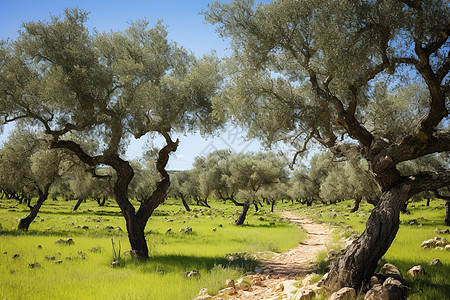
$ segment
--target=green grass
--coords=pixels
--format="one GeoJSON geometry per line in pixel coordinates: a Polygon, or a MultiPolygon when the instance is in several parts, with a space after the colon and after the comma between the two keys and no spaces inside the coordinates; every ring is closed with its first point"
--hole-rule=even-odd
{"type": "Polygon", "coordinates": [[[281,221],[279,217],[265,211],[258,213],[249,213],[247,225],[239,227],[231,224],[240,212],[233,206],[214,203],[212,209],[192,206],[193,212],[186,213],[178,203],[170,201],[160,207],[148,223],[146,229],[150,253],[149,261],[138,262],[128,256],[121,254],[121,267],[112,268],[108,265],[113,259],[112,237],[117,248],[120,241],[122,251],[130,248],[126,232],[113,229],[105,229],[105,225],[125,229],[125,223],[117,206],[111,202],[105,207],[98,207],[95,202],[83,203],[77,212],[70,211],[75,202],[48,200],[43,206],[39,215],[31,225],[28,234],[15,230],[19,219],[28,213],[28,209],[14,201],[0,200],[0,222],[3,228],[0,232],[0,251],[8,254],[0,254],[0,299],[193,299],[200,289],[206,287],[212,294],[222,288],[227,278],[237,279],[256,265],[252,259],[241,259],[231,262],[226,259],[226,253],[245,252],[251,254],[261,251],[282,251],[293,247],[305,237],[305,233],[294,226],[281,221]],[[201,277],[186,278],[183,273],[196,269],[200,271],[201,277]],[[54,244],[57,239],[73,238],[75,245],[54,244]],[[193,232],[187,235],[178,230],[188,226],[193,227],[193,232]],[[41,267],[29,268],[28,264],[38,262],[41,267]],[[52,255],[59,264],[44,258],[52,255]],[[86,258],[82,259],[77,251],[81,251],[86,258]],[[168,228],[172,229],[171,234],[165,234],[168,228]],[[88,229],[75,228],[87,225],[88,229]],[[12,258],[15,253],[19,254],[19,258],[12,258]],[[91,248],[99,249],[92,253],[91,248]]]}
{"type": "MultiPolygon", "coordinates": [[[[383,258],[380,266],[385,263],[390,263],[396,265],[404,275],[406,284],[412,291],[407,299],[435,300],[450,299],[450,251],[434,249],[424,249],[419,246],[424,240],[431,239],[437,236],[444,237],[450,241],[450,235],[435,233],[436,228],[445,229],[449,227],[444,224],[445,214],[445,202],[441,200],[433,200],[428,208],[425,201],[409,204],[408,214],[401,214],[401,225],[395,240],[383,258]],[[422,265],[428,274],[420,278],[414,279],[406,276],[406,272],[415,265],[422,265]],[[436,257],[444,264],[440,267],[432,267],[428,263],[436,257]],[[419,225],[409,225],[409,221],[416,219],[419,225]]],[[[349,213],[353,205],[352,201],[345,201],[336,205],[325,206],[316,204],[311,207],[302,206],[301,213],[318,221],[329,222],[335,229],[335,241],[362,233],[373,206],[363,202],[357,213],[349,213]]],[[[325,269],[326,263],[319,263],[320,269],[325,269]]],[[[324,259],[326,255],[322,254],[319,259],[324,259]]],[[[290,208],[285,203],[284,208],[290,208]]]]}

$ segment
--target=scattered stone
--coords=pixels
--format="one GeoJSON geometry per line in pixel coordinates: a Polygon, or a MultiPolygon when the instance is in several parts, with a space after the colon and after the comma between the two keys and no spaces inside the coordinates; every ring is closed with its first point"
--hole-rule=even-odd
{"type": "Polygon", "coordinates": [[[113,261],[110,263],[110,267],[115,268],[120,266],[120,262],[118,261],[113,261]]]}
{"type": "Polygon", "coordinates": [[[85,255],[81,255],[80,258],[84,260],[86,258],[85,255]]]}
{"type": "Polygon", "coordinates": [[[429,265],[439,267],[443,266],[442,262],[438,259],[432,259],[434,260],[430,261],[429,265]]]}
{"type": "Polygon", "coordinates": [[[122,227],[117,226],[116,228],[115,226],[115,231],[123,232],[121,231],[124,231],[120,228],[122,227]]]}
{"type": "Polygon", "coordinates": [[[170,228],[169,227],[166,231],[166,234],[171,233],[172,229],[170,228]]]}
{"type": "Polygon", "coordinates": [[[349,287],[346,287],[342,288],[338,291],[332,294],[332,296],[328,299],[331,300],[351,300],[356,299],[356,293],[355,289],[349,287]]]}
{"type": "Polygon", "coordinates": [[[184,233],[188,233],[192,232],[192,228],[188,226],[189,227],[185,227],[184,229],[184,233]]]}
{"type": "Polygon", "coordinates": [[[244,278],[240,278],[235,285],[236,289],[236,290],[240,290],[247,291],[249,290],[251,286],[250,285],[244,278]]]}
{"type": "Polygon", "coordinates": [[[257,276],[255,277],[251,280],[251,284],[255,286],[265,286],[262,282],[261,278],[257,276]]]}
{"type": "Polygon", "coordinates": [[[38,249],[42,249],[42,246],[40,245],[37,246],[38,249]]]}
{"type": "Polygon", "coordinates": [[[64,244],[70,245],[74,245],[75,244],[73,239],[71,238],[67,238],[64,242],[66,243],[64,244]]]}
{"type": "Polygon", "coordinates": [[[223,225],[221,224],[219,224],[218,227],[223,227],[223,225]]]}
{"type": "Polygon", "coordinates": [[[413,226],[418,226],[419,224],[417,220],[418,219],[413,219],[407,223],[410,225],[413,226]]]}
{"type": "Polygon", "coordinates": [[[414,278],[416,278],[420,276],[426,275],[425,269],[420,265],[418,265],[413,267],[409,270],[407,272],[408,275],[414,278]]]}
{"type": "Polygon", "coordinates": [[[262,217],[259,217],[258,219],[259,221],[263,221],[266,220],[262,217]]]}
{"type": "Polygon", "coordinates": [[[422,243],[420,246],[420,247],[426,248],[424,249],[429,248],[444,247],[450,243],[444,238],[440,237],[435,237],[434,239],[430,239],[423,242],[422,243]]]}
{"type": "Polygon", "coordinates": [[[50,260],[53,261],[57,258],[54,256],[44,256],[45,261],[46,260],[50,260]]]}
{"type": "Polygon", "coordinates": [[[100,250],[100,248],[94,247],[91,248],[87,251],[94,252],[99,252],[100,250]]]}
{"type": "Polygon", "coordinates": [[[62,260],[58,260],[53,262],[55,263],[53,264],[61,264],[62,262],[62,260]]]}
{"type": "Polygon", "coordinates": [[[376,276],[372,276],[370,280],[370,287],[372,288],[374,285],[382,283],[382,281],[376,276]]]}
{"type": "Polygon", "coordinates": [[[284,289],[284,285],[282,283],[278,283],[280,284],[276,284],[278,285],[276,286],[274,291],[277,292],[282,292],[284,289]]]}
{"type": "Polygon", "coordinates": [[[9,253],[6,251],[1,252],[4,254],[5,254],[9,253]]]}
{"type": "Polygon", "coordinates": [[[227,279],[225,283],[226,287],[235,287],[235,283],[233,279],[227,279]]]}
{"type": "Polygon", "coordinates": [[[41,267],[39,266],[41,265],[37,262],[33,262],[35,263],[30,263],[29,262],[28,267],[33,268],[41,267]]]}
{"type": "Polygon", "coordinates": [[[206,294],[204,295],[200,295],[193,299],[196,300],[211,300],[214,298],[211,296],[206,294]]]}
{"type": "Polygon", "coordinates": [[[298,289],[293,283],[296,282],[293,280],[289,280],[282,282],[283,286],[284,286],[283,291],[284,294],[288,294],[292,293],[298,289]]]}
{"type": "Polygon", "coordinates": [[[380,274],[385,276],[386,277],[392,277],[401,281],[403,281],[403,277],[401,273],[397,267],[391,264],[385,264],[380,270],[380,274]]]}
{"type": "Polygon", "coordinates": [[[110,225],[107,225],[103,227],[103,229],[108,230],[114,230],[114,227],[110,225]]]}
{"type": "Polygon", "coordinates": [[[382,284],[377,284],[369,290],[366,294],[364,298],[364,300],[389,300],[406,299],[406,290],[404,286],[400,286],[392,284],[380,285],[382,284]]]}
{"type": "Polygon", "coordinates": [[[394,278],[390,277],[388,278],[384,281],[383,285],[387,286],[388,285],[395,285],[404,287],[402,282],[394,278]]]}
{"type": "Polygon", "coordinates": [[[295,294],[294,299],[295,300],[312,300],[312,299],[315,294],[315,292],[313,290],[309,289],[305,290],[300,290],[295,294]]]}
{"type": "Polygon", "coordinates": [[[62,244],[66,242],[62,239],[59,239],[55,241],[55,244],[62,244]]]}
{"type": "Polygon", "coordinates": [[[46,231],[50,231],[53,227],[51,226],[47,228],[45,228],[46,231]]]}
{"type": "Polygon", "coordinates": [[[204,289],[201,289],[198,295],[194,300],[209,300],[214,299],[208,294],[208,290],[206,288],[202,288],[204,289]]]}
{"type": "Polygon", "coordinates": [[[450,234],[450,229],[441,230],[440,228],[436,228],[435,231],[437,234],[450,234]]]}
{"type": "Polygon", "coordinates": [[[223,294],[231,296],[232,295],[237,293],[235,287],[228,287],[224,289],[222,289],[219,293],[219,294],[223,294]]]}
{"type": "Polygon", "coordinates": [[[446,245],[444,249],[448,251],[450,251],[450,245],[446,245]]]}
{"type": "Polygon", "coordinates": [[[302,283],[301,281],[302,286],[307,286],[312,284],[312,278],[317,275],[316,273],[312,273],[308,275],[302,280],[302,283]]]}
{"type": "Polygon", "coordinates": [[[81,229],[88,230],[89,228],[89,227],[85,225],[86,226],[82,226],[81,229]]]}
{"type": "Polygon", "coordinates": [[[199,277],[200,276],[200,272],[197,270],[191,270],[193,271],[189,271],[185,273],[185,277],[191,278],[195,277],[199,277]]]}
{"type": "Polygon", "coordinates": [[[15,259],[20,257],[20,254],[17,253],[13,255],[12,258],[15,259]]]}
{"type": "Polygon", "coordinates": [[[213,232],[217,231],[217,228],[213,228],[212,230],[213,232]]]}

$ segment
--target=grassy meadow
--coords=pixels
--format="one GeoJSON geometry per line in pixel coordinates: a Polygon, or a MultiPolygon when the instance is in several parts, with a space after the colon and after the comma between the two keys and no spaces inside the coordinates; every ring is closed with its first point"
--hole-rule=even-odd
{"type": "MultiPolygon", "coordinates": [[[[407,213],[402,213],[400,229],[392,245],[383,258],[380,267],[385,263],[391,263],[398,267],[403,275],[407,286],[412,289],[408,299],[434,300],[443,300],[450,299],[450,251],[435,249],[424,249],[419,246],[423,241],[437,237],[443,237],[450,241],[450,234],[439,234],[435,232],[436,228],[445,229],[449,228],[445,224],[445,201],[435,199],[431,201],[430,206],[426,206],[426,200],[409,204],[407,213]],[[407,270],[416,265],[422,265],[428,275],[415,279],[406,275],[407,270]],[[430,261],[436,258],[444,264],[440,267],[429,265],[430,261]],[[419,225],[410,225],[411,220],[416,220],[419,225]]],[[[341,238],[356,237],[365,230],[365,224],[373,206],[364,202],[356,213],[349,212],[353,206],[353,201],[345,201],[335,205],[326,206],[320,205],[314,205],[310,207],[303,206],[300,211],[304,214],[318,221],[328,222],[334,226],[336,235],[335,239],[337,243],[341,238]]]]}
{"type": "Polygon", "coordinates": [[[212,294],[223,288],[226,278],[238,278],[255,267],[255,261],[249,258],[228,261],[225,256],[229,253],[244,252],[251,254],[266,251],[282,251],[295,246],[305,237],[305,232],[275,216],[268,213],[268,209],[258,213],[249,212],[247,225],[239,227],[232,224],[240,212],[235,206],[213,203],[213,208],[190,206],[194,210],[187,213],[179,202],[170,199],[160,206],[147,224],[146,230],[151,258],[145,262],[137,262],[123,252],[130,248],[125,228],[125,222],[118,207],[110,200],[105,207],[100,207],[93,201],[84,202],[77,211],[72,211],[75,201],[59,201],[47,200],[27,234],[16,230],[19,218],[28,214],[28,208],[14,200],[1,199],[0,204],[0,299],[193,299],[200,289],[207,288],[212,294]],[[116,257],[120,246],[120,267],[111,268],[110,263],[113,259],[113,241],[116,257]],[[55,240],[73,238],[74,245],[56,244],[55,240]],[[200,276],[188,278],[183,274],[198,269],[200,276]],[[192,232],[185,233],[178,230],[192,226],[192,232]]]}
{"type": "MultiPolygon", "coordinates": [[[[99,207],[93,200],[82,204],[78,211],[71,211],[75,201],[46,201],[35,221],[31,225],[28,234],[16,230],[19,218],[28,214],[28,209],[14,200],[0,200],[0,253],[0,284],[0,299],[193,299],[200,289],[207,288],[213,294],[222,288],[227,277],[237,279],[257,265],[251,258],[229,261],[225,258],[228,253],[245,252],[252,254],[268,251],[278,252],[291,248],[305,238],[306,234],[296,227],[283,221],[277,214],[270,214],[268,205],[257,213],[250,209],[246,226],[238,227],[233,224],[241,210],[233,205],[213,202],[211,208],[192,206],[192,212],[186,212],[179,201],[171,200],[160,206],[149,221],[146,230],[151,258],[145,262],[137,262],[123,252],[130,248],[125,230],[125,222],[114,202],[110,201],[103,207],[99,207]],[[113,243],[117,255],[120,246],[120,267],[111,268],[110,263],[113,259],[113,243]],[[55,240],[73,238],[75,245],[55,244],[55,240]],[[200,277],[187,278],[184,274],[192,270],[199,270],[200,277]],[[194,229],[189,233],[179,232],[188,226],[194,229]],[[40,265],[33,268],[28,265],[35,263],[40,265]]],[[[450,251],[420,248],[422,241],[439,236],[450,239],[450,235],[435,233],[436,228],[445,229],[445,201],[433,200],[428,208],[425,201],[409,204],[409,213],[401,215],[401,227],[393,244],[382,260],[382,264],[387,262],[395,265],[403,272],[406,283],[411,289],[409,299],[450,299],[450,251]],[[406,276],[407,269],[419,264],[425,268],[427,275],[417,279],[406,276]],[[430,266],[429,262],[435,258],[439,258],[443,265],[439,267],[430,266]],[[416,220],[417,225],[410,225],[411,220],[416,220]]],[[[326,206],[315,204],[310,207],[299,205],[292,206],[288,203],[277,203],[277,209],[291,210],[320,222],[329,222],[335,229],[334,244],[329,248],[337,248],[341,239],[356,237],[363,231],[372,206],[363,202],[356,213],[349,212],[353,205],[352,201],[345,201],[335,205],[326,206]]],[[[320,263],[322,270],[326,272],[326,263],[320,263]]],[[[327,255],[323,253],[318,257],[324,259],[327,255]]]]}

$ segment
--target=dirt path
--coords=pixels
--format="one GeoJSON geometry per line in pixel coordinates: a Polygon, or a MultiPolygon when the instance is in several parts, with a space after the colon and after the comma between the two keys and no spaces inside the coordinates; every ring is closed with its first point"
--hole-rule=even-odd
{"type": "MultiPolygon", "coordinates": [[[[259,300],[264,299],[269,300],[288,299],[289,293],[289,289],[294,287],[289,283],[293,283],[295,278],[305,276],[314,271],[314,262],[318,253],[325,250],[327,244],[331,239],[331,230],[327,225],[316,223],[309,219],[297,216],[289,212],[283,212],[282,215],[294,223],[304,228],[309,235],[304,241],[294,248],[280,254],[277,254],[268,261],[263,261],[264,269],[263,274],[257,274],[250,277],[253,283],[249,291],[238,290],[236,294],[228,296],[227,299],[232,299],[259,300]]],[[[212,299],[222,299],[219,295],[212,299]]]]}

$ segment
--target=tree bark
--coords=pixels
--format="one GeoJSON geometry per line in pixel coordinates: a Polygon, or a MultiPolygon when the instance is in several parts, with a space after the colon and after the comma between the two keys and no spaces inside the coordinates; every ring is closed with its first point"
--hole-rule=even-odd
{"type": "Polygon", "coordinates": [[[245,202],[242,209],[240,216],[238,218],[235,223],[237,225],[243,225],[248,211],[250,207],[250,203],[249,202],[245,202]]]}
{"type": "Polygon", "coordinates": [[[380,203],[372,212],[366,224],[366,228],[360,237],[347,247],[343,255],[332,265],[328,274],[324,278],[321,284],[327,289],[332,291],[340,289],[342,287],[352,287],[359,290],[365,282],[370,282],[370,278],[377,266],[379,261],[389,248],[395,237],[399,228],[399,217],[402,206],[409,198],[409,193],[405,190],[405,186],[402,185],[382,194],[380,199],[380,203]]]}
{"type": "Polygon", "coordinates": [[[361,197],[357,197],[355,200],[355,202],[354,206],[351,210],[350,212],[353,213],[357,212],[359,208],[360,204],[362,200],[362,198],[361,197]]]}
{"type": "Polygon", "coordinates": [[[183,205],[184,206],[186,211],[188,212],[192,211],[191,210],[184,196],[185,195],[180,195],[181,200],[183,205]]]}
{"type": "Polygon", "coordinates": [[[39,187],[38,189],[39,197],[36,203],[32,208],[30,213],[27,217],[20,219],[18,226],[18,229],[21,230],[28,231],[30,224],[33,222],[37,215],[42,205],[48,197],[48,192],[50,187],[50,183],[48,185],[44,187],[44,191],[42,191],[39,187]]]}
{"type": "MultiPolygon", "coordinates": [[[[426,190],[435,189],[450,184],[450,171],[442,172],[427,172],[421,173],[405,178],[401,178],[400,183],[384,190],[381,195],[378,205],[374,208],[366,224],[366,228],[360,237],[347,247],[344,253],[331,267],[329,271],[320,284],[329,290],[338,290],[343,287],[352,287],[358,290],[367,283],[375,270],[379,261],[389,248],[395,237],[399,228],[399,215],[405,203],[414,195],[426,190]]],[[[390,174],[385,174],[384,179],[389,178],[390,174]]],[[[391,174],[393,179],[396,178],[395,174],[391,174]]]]}
{"type": "Polygon", "coordinates": [[[79,207],[83,201],[83,199],[78,199],[76,204],[73,209],[73,211],[76,211],[79,207]]]}
{"type": "Polygon", "coordinates": [[[272,200],[271,203],[271,211],[273,214],[274,210],[274,206],[276,201],[274,200],[272,200]]]}
{"type": "Polygon", "coordinates": [[[156,165],[159,181],[155,190],[149,198],[143,200],[137,212],[129,200],[128,195],[128,187],[134,175],[134,171],[128,162],[120,158],[118,154],[110,153],[93,157],[84,152],[80,145],[72,141],[57,140],[52,142],[51,148],[63,148],[72,151],[82,161],[90,166],[94,167],[103,164],[109,165],[115,170],[117,177],[113,189],[115,199],[126,221],[126,225],[129,239],[132,250],[135,257],[143,259],[148,258],[148,247],[145,238],[144,230],[147,222],[153,212],[165,198],[170,184],[169,175],[165,169],[168,162],[170,153],[176,151],[179,141],[173,142],[167,133],[162,132],[167,144],[159,152],[156,165]]]}

